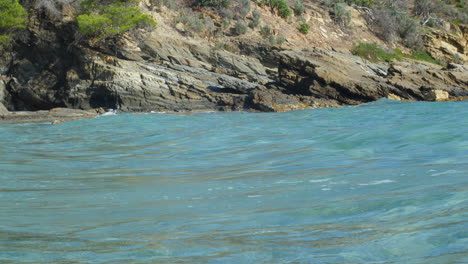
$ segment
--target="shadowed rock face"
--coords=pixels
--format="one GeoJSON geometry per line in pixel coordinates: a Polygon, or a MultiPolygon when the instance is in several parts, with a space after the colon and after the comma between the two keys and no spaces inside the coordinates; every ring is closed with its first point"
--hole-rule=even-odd
{"type": "Polygon", "coordinates": [[[319,107],[331,107],[369,102],[385,97],[404,100],[456,100],[468,97],[468,66],[451,64],[443,69],[439,66],[421,63],[397,62],[390,64],[374,64],[345,53],[320,49],[280,51],[276,49],[256,48],[245,44],[247,55],[238,55],[201,44],[172,39],[149,38],[138,46],[129,40],[106,49],[92,48],[74,43],[71,25],[49,25],[30,28],[30,36],[16,47],[16,54],[0,62],[0,101],[10,110],[47,110],[59,107],[84,109],[109,108],[132,112],[149,111],[187,111],[208,110],[231,111],[245,110],[262,111],[283,111],[319,107]]]}

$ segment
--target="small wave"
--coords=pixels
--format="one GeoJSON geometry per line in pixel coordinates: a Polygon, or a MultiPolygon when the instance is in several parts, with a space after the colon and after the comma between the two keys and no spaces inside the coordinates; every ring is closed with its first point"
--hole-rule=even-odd
{"type": "Polygon", "coordinates": [[[104,116],[110,116],[117,115],[117,111],[113,109],[109,109],[108,111],[100,115],[99,116],[99,117],[104,116]]]}
{"type": "Polygon", "coordinates": [[[391,180],[385,179],[387,180],[375,181],[367,183],[362,183],[357,185],[363,186],[376,185],[389,183],[393,183],[395,181],[391,180]]]}
{"type": "Polygon", "coordinates": [[[444,172],[432,174],[431,176],[437,176],[449,174],[454,174],[463,173],[464,171],[453,170],[449,170],[444,172]]]}

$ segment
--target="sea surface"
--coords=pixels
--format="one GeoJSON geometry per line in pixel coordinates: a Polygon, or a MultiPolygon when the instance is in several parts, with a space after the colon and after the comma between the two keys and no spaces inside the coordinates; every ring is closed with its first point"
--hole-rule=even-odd
{"type": "Polygon", "coordinates": [[[426,103],[406,103],[383,100],[361,106],[276,113],[198,113],[183,115],[161,114],[121,114],[68,122],[53,126],[46,124],[0,124],[0,263],[327,263],[468,263],[468,102],[426,103]]]}

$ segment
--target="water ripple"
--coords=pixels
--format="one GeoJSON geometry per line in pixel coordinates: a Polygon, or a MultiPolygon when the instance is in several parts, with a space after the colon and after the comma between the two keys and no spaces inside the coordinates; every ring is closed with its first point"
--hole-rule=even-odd
{"type": "Polygon", "coordinates": [[[9,124],[0,126],[0,263],[380,263],[465,263],[467,258],[468,233],[466,227],[468,216],[468,106],[466,102],[442,103],[399,103],[384,100],[362,106],[268,114],[244,113],[205,113],[186,116],[155,114],[136,115],[124,114],[70,122],[54,126],[43,124],[9,124]]]}

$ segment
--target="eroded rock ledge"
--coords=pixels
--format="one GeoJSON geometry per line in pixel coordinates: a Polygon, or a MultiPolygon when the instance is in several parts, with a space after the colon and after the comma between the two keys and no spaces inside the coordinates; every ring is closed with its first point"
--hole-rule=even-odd
{"type": "Polygon", "coordinates": [[[104,109],[96,109],[88,111],[76,109],[59,108],[55,108],[50,110],[30,111],[23,111],[11,112],[7,111],[5,107],[0,102],[0,123],[49,123],[54,125],[69,121],[82,119],[93,118],[104,112],[104,109]]]}

